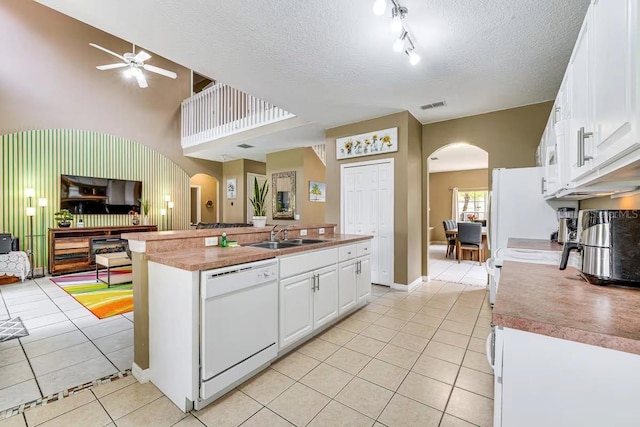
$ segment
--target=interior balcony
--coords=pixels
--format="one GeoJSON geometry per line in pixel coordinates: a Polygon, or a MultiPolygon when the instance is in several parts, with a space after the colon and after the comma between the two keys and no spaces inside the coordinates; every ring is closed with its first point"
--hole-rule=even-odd
{"type": "Polygon", "coordinates": [[[191,156],[214,145],[218,146],[250,140],[257,137],[289,130],[305,124],[295,114],[222,83],[218,83],[182,101],[181,107],[181,144],[185,155],[191,156]]]}

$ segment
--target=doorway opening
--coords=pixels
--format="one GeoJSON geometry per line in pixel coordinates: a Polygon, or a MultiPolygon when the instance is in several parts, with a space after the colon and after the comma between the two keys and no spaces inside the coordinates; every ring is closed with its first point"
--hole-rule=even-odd
{"type": "Polygon", "coordinates": [[[208,174],[200,173],[190,178],[190,218],[191,226],[194,227],[199,223],[215,223],[219,222],[219,181],[214,177],[208,174]]]}
{"type": "Polygon", "coordinates": [[[489,214],[489,184],[488,153],[479,147],[463,142],[459,142],[446,145],[433,152],[428,158],[429,186],[428,214],[429,222],[428,272],[431,279],[476,285],[486,285],[486,271],[484,265],[480,265],[487,253],[487,230],[489,214]],[[459,263],[456,252],[456,234],[459,222],[480,222],[483,229],[482,241],[485,251],[474,255],[474,260],[461,258],[459,263]],[[446,233],[450,229],[455,229],[455,233],[446,233]]]}

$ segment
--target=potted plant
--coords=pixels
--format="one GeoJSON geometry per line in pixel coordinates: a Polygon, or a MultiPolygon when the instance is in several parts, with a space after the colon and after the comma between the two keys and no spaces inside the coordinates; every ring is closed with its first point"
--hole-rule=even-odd
{"type": "Polygon", "coordinates": [[[249,199],[253,207],[253,211],[254,215],[252,219],[254,227],[264,227],[266,224],[266,201],[268,190],[268,183],[266,179],[262,186],[259,185],[257,178],[254,177],[254,191],[253,198],[249,199]]]}
{"type": "Polygon", "coordinates": [[[143,216],[142,221],[143,225],[148,225],[148,217],[150,206],[149,200],[145,200],[139,199],[141,205],[143,216]]]}
{"type": "Polygon", "coordinates": [[[58,222],[58,226],[62,228],[65,228],[70,227],[73,216],[67,209],[62,209],[59,211],[54,213],[54,219],[58,222]]]}

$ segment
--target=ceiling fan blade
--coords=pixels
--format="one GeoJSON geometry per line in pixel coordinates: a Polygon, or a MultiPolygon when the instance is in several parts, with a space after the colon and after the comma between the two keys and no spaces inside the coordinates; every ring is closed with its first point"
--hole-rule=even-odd
{"type": "Polygon", "coordinates": [[[129,65],[128,64],[122,63],[113,63],[115,64],[111,64],[98,66],[96,68],[100,70],[107,70],[125,67],[129,65]]]}
{"type": "Polygon", "coordinates": [[[111,51],[105,48],[93,43],[89,43],[90,45],[91,46],[98,49],[110,54],[123,60],[124,62],[125,60],[124,56],[121,55],[111,51]]]}
{"type": "Polygon", "coordinates": [[[136,76],[137,81],[140,88],[147,88],[148,86],[148,84],[142,72],[139,72],[136,76]]]}
{"type": "Polygon", "coordinates": [[[151,58],[151,55],[144,51],[139,51],[134,58],[135,61],[138,62],[143,62],[151,58]]]}
{"type": "Polygon", "coordinates": [[[177,78],[177,74],[174,72],[163,69],[152,65],[144,64],[143,68],[148,71],[162,75],[170,78],[175,79],[177,78]]]}

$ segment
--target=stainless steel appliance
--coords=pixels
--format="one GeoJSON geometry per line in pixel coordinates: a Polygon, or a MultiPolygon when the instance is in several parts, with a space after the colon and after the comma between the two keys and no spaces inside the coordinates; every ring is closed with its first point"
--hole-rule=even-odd
{"type": "Polygon", "coordinates": [[[581,252],[582,256],[581,271],[582,276],[590,283],[601,285],[611,284],[633,286],[640,286],[640,210],[580,210],[578,218],[577,242],[565,242],[560,268],[562,270],[566,268],[569,253],[574,250],[581,252]]]}
{"type": "Polygon", "coordinates": [[[563,207],[557,209],[558,229],[558,234],[557,241],[560,243],[564,243],[570,241],[576,240],[576,230],[577,226],[576,223],[577,213],[575,208],[569,207],[563,207]]]}

